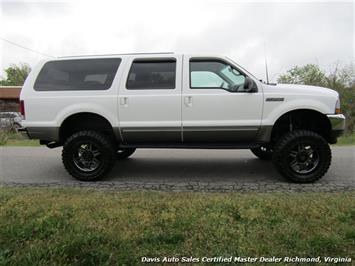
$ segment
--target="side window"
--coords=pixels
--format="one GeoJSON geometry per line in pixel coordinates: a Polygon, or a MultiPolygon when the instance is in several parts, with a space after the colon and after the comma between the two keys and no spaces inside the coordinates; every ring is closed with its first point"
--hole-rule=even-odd
{"type": "Polygon", "coordinates": [[[89,90],[105,90],[110,88],[121,61],[119,58],[108,58],[106,59],[81,59],[69,60],[51,61],[46,63],[41,70],[35,82],[34,87],[35,91],[44,91],[89,90]]]}
{"type": "Polygon", "coordinates": [[[237,70],[233,68],[228,64],[224,62],[216,60],[206,60],[190,59],[190,89],[209,89],[207,88],[215,89],[223,89],[232,92],[244,92],[245,76],[237,70]]]}
{"type": "Polygon", "coordinates": [[[164,89],[175,89],[176,71],[176,60],[171,59],[157,60],[145,60],[137,60],[133,61],[129,74],[127,79],[126,88],[130,90],[141,90],[164,89]]]}
{"type": "Polygon", "coordinates": [[[212,72],[204,71],[194,71],[192,72],[191,73],[191,87],[194,88],[217,88],[225,86],[224,81],[223,79],[216,74],[212,72]]]}

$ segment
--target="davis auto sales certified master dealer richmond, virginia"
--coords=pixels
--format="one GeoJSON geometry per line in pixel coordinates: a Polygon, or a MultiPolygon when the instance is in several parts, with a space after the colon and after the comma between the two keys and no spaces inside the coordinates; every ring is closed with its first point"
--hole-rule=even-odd
{"type": "Polygon", "coordinates": [[[232,257],[234,256],[226,257],[221,256],[217,257],[195,257],[189,256],[191,257],[142,257],[140,262],[147,263],[321,263],[321,262],[334,264],[341,263],[351,263],[352,259],[348,257],[325,257],[321,258],[320,256],[316,257],[274,257],[276,256],[270,257],[232,257]]]}

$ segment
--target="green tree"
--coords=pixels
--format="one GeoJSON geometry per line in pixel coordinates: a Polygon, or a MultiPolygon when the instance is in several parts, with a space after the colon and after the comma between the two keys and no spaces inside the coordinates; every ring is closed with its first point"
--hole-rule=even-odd
{"type": "Polygon", "coordinates": [[[31,70],[30,66],[27,64],[22,63],[18,65],[13,64],[9,67],[4,70],[6,74],[6,78],[1,78],[0,81],[0,85],[7,86],[22,86],[24,82],[31,70]]]}
{"type": "Polygon", "coordinates": [[[324,72],[316,65],[312,64],[307,64],[307,65],[300,67],[296,66],[293,68],[289,70],[284,74],[279,77],[278,80],[279,83],[294,84],[303,84],[307,85],[324,86],[326,83],[326,76],[324,72]]]}
{"type": "Polygon", "coordinates": [[[340,95],[342,111],[347,118],[347,132],[353,133],[355,128],[355,72],[354,63],[347,66],[341,66],[337,62],[328,73],[324,71],[318,66],[314,64],[308,64],[300,67],[296,66],[289,70],[284,74],[280,75],[278,79],[279,83],[311,85],[329,88],[336,90],[340,95]]]}

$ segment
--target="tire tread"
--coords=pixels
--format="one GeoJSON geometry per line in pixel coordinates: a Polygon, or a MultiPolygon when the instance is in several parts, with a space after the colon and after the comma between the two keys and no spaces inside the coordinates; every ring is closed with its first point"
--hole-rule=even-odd
{"type": "Polygon", "coordinates": [[[80,131],[75,133],[68,138],[63,146],[62,155],[62,161],[67,172],[75,178],[84,181],[91,181],[96,180],[104,176],[111,170],[114,165],[115,159],[115,151],[113,147],[114,146],[111,140],[106,136],[96,131],[90,130],[80,131]],[[76,170],[72,163],[68,163],[71,159],[68,150],[70,150],[70,145],[79,138],[85,138],[85,137],[94,139],[100,143],[103,147],[105,152],[107,152],[107,156],[108,160],[105,160],[106,166],[102,168],[96,173],[94,175],[90,174],[83,174],[76,170]]]}
{"type": "Polygon", "coordinates": [[[323,137],[314,132],[306,130],[297,130],[289,132],[282,137],[280,139],[274,147],[273,162],[278,171],[284,176],[290,180],[297,183],[310,183],[315,181],[321,178],[329,169],[332,157],[331,151],[327,142],[323,137]],[[325,163],[321,162],[321,170],[316,171],[314,175],[308,178],[301,178],[294,175],[290,175],[287,164],[283,160],[285,155],[282,153],[289,144],[297,139],[303,138],[305,137],[315,139],[323,144],[321,148],[324,156],[328,158],[325,163]]]}

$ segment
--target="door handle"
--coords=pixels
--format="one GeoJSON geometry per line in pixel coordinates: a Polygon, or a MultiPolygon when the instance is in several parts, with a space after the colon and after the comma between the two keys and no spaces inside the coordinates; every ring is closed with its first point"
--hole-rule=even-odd
{"type": "Polygon", "coordinates": [[[124,107],[128,106],[128,97],[121,97],[120,100],[120,104],[126,106],[124,107]]]}
{"type": "Polygon", "coordinates": [[[192,96],[185,96],[184,101],[186,106],[190,107],[191,105],[192,107],[192,96]]]}

